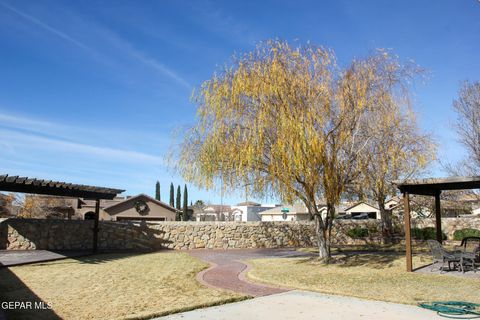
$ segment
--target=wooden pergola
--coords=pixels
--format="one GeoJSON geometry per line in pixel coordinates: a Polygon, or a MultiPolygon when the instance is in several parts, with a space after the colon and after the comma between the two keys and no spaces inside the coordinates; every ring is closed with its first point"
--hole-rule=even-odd
{"type": "Polygon", "coordinates": [[[436,238],[441,244],[442,240],[441,213],[441,207],[440,196],[442,191],[451,190],[463,190],[480,189],[480,176],[474,176],[470,177],[459,177],[439,178],[417,179],[413,179],[401,181],[394,181],[395,184],[403,194],[404,206],[405,241],[406,247],[406,268],[409,273],[413,270],[412,257],[411,217],[410,216],[410,195],[418,195],[431,196],[435,197],[435,216],[436,238]]]}
{"type": "Polygon", "coordinates": [[[93,233],[93,251],[96,252],[98,247],[99,216],[100,202],[101,199],[112,199],[126,190],[76,184],[40,179],[8,175],[4,174],[0,176],[0,191],[17,192],[24,193],[48,195],[89,199],[93,199],[96,201],[95,210],[95,215],[93,233]]]}

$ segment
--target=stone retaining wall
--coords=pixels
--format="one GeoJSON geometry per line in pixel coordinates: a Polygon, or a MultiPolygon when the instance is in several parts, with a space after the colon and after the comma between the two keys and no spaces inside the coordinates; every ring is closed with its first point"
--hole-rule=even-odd
{"type": "MultiPolygon", "coordinates": [[[[114,222],[100,222],[99,243],[99,249],[116,250],[132,249],[155,250],[162,248],[181,249],[210,248],[208,249],[299,247],[316,246],[316,236],[313,222],[172,222],[150,223],[114,222]]],[[[8,219],[0,220],[0,249],[19,250],[36,249],[59,250],[71,250],[88,249],[92,247],[93,221],[75,220],[8,219]]],[[[377,243],[381,242],[380,221],[376,220],[363,220],[357,221],[337,220],[332,231],[332,243],[337,244],[354,244],[377,243]],[[347,235],[347,231],[355,227],[369,228],[370,234],[368,238],[358,239],[353,239],[347,235]]],[[[445,219],[441,223],[449,238],[452,238],[454,230],[470,227],[480,229],[480,219],[445,219]]],[[[434,220],[424,219],[420,221],[414,221],[411,225],[419,227],[434,226],[434,220]]]]}
{"type": "MultiPolygon", "coordinates": [[[[447,235],[447,239],[453,239],[453,235],[456,230],[460,230],[470,228],[476,229],[480,230],[480,218],[442,218],[442,231],[447,235]]],[[[417,219],[412,221],[412,227],[422,228],[429,227],[435,227],[435,219],[417,219]]]]}

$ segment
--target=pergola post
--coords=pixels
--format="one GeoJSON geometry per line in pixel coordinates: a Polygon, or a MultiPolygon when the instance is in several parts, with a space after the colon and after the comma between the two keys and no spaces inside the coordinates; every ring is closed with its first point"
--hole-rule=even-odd
{"type": "Polygon", "coordinates": [[[406,268],[407,272],[412,272],[413,268],[412,257],[412,250],[411,227],[410,210],[409,201],[409,195],[408,191],[403,193],[404,205],[404,215],[405,235],[406,257],[406,268]]]}
{"type": "Polygon", "coordinates": [[[98,242],[99,222],[99,215],[100,203],[100,199],[96,199],[95,206],[95,216],[93,232],[93,252],[96,253],[98,249],[98,242]]]}
{"type": "Polygon", "coordinates": [[[442,235],[441,218],[441,208],[440,197],[441,191],[437,191],[435,194],[435,214],[436,234],[436,240],[441,243],[442,243],[443,239],[442,235]]]}

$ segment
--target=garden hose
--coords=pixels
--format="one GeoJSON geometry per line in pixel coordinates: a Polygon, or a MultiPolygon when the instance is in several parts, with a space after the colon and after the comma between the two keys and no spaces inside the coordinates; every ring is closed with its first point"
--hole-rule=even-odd
{"type": "Polygon", "coordinates": [[[436,312],[440,316],[452,319],[473,319],[480,318],[480,311],[476,308],[480,308],[480,304],[473,303],[460,301],[438,301],[436,302],[424,303],[420,303],[419,306],[436,312]]]}

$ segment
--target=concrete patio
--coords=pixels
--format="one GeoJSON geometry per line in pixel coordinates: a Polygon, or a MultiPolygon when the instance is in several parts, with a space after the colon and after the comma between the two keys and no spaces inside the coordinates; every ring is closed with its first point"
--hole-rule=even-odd
{"type": "Polygon", "coordinates": [[[429,274],[458,277],[477,279],[480,279],[480,270],[477,269],[475,273],[473,270],[469,270],[464,273],[458,270],[453,270],[453,269],[449,271],[447,270],[441,272],[438,268],[435,267],[432,271],[432,264],[424,266],[415,269],[414,272],[418,273],[429,274]]]}
{"type": "Polygon", "coordinates": [[[269,319],[276,320],[290,319],[295,320],[308,320],[312,319],[333,320],[381,319],[396,320],[404,319],[427,320],[444,319],[434,312],[411,305],[407,305],[339,296],[296,290],[234,303],[176,314],[156,319],[171,320],[198,320],[202,319],[217,320],[269,319]]]}
{"type": "Polygon", "coordinates": [[[67,251],[60,251],[38,250],[0,250],[0,267],[8,267],[27,264],[51,261],[73,257],[85,256],[91,254],[91,250],[67,251]]]}

